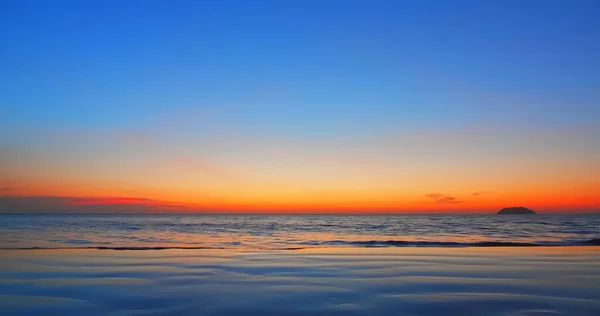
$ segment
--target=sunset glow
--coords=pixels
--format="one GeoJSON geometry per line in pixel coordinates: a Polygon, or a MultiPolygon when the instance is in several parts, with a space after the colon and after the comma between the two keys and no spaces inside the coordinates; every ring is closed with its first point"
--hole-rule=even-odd
{"type": "Polygon", "coordinates": [[[240,1],[230,13],[228,4],[213,3],[207,8],[193,1],[175,10],[155,2],[139,8],[131,2],[116,11],[102,1],[91,3],[10,3],[11,15],[3,18],[2,88],[0,124],[0,212],[78,212],[395,213],[493,213],[505,206],[524,205],[542,213],[600,211],[600,65],[599,44],[585,39],[598,37],[597,17],[583,4],[556,10],[551,8],[542,16],[535,5],[524,5],[515,10],[477,2],[463,7],[466,11],[436,5],[431,16],[420,13],[419,5],[354,2],[340,9],[274,3],[264,10],[240,1]]]}

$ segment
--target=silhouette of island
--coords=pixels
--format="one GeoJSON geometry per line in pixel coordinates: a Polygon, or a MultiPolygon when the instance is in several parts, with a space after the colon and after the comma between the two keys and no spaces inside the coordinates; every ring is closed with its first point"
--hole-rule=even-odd
{"type": "Polygon", "coordinates": [[[535,214],[535,212],[527,208],[523,207],[507,207],[509,208],[505,208],[499,211],[497,214],[519,215],[528,214],[535,214]]]}

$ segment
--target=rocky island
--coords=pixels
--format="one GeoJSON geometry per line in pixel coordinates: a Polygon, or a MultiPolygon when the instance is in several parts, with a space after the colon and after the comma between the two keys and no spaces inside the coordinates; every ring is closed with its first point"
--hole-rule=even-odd
{"type": "Polygon", "coordinates": [[[505,208],[499,211],[498,214],[516,215],[529,214],[535,214],[535,212],[527,208],[523,207],[507,207],[509,208],[505,208]]]}

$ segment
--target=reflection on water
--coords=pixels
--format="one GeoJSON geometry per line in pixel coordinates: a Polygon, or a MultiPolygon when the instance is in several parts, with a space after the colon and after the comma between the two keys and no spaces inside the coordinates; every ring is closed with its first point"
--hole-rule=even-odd
{"type": "Polygon", "coordinates": [[[12,248],[43,247],[47,248],[84,247],[128,248],[139,247],[231,248],[236,249],[270,249],[341,246],[370,247],[403,246],[521,246],[529,244],[550,245],[578,245],[600,237],[600,215],[545,215],[523,216],[471,215],[397,215],[393,216],[381,215],[322,216],[296,215],[137,215],[2,215],[0,223],[0,248],[12,248]]]}
{"type": "Polygon", "coordinates": [[[397,315],[399,310],[409,315],[600,315],[600,247],[474,248],[343,248],[315,248],[292,251],[241,251],[237,249],[215,250],[168,250],[158,251],[68,250],[0,251],[0,310],[6,315],[322,315],[397,315]],[[560,253],[569,248],[567,257],[560,253]]]}

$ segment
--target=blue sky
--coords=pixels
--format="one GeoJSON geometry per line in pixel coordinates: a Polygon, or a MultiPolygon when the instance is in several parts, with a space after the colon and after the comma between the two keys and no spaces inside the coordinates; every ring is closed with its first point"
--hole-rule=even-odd
{"type": "Polygon", "coordinates": [[[280,129],[279,122],[326,117],[328,126],[341,117],[340,124],[365,118],[381,119],[386,125],[443,116],[442,124],[450,118],[472,119],[469,107],[459,102],[453,92],[463,88],[495,94],[525,95],[544,100],[565,99],[597,102],[600,70],[600,23],[597,18],[600,4],[594,1],[213,1],[209,3],[193,1],[4,1],[2,69],[3,104],[18,122],[67,126],[126,126],[169,112],[171,108],[220,108],[250,98],[249,104],[239,105],[244,120],[265,120],[280,129]],[[262,102],[257,112],[251,108],[262,102]]]}

